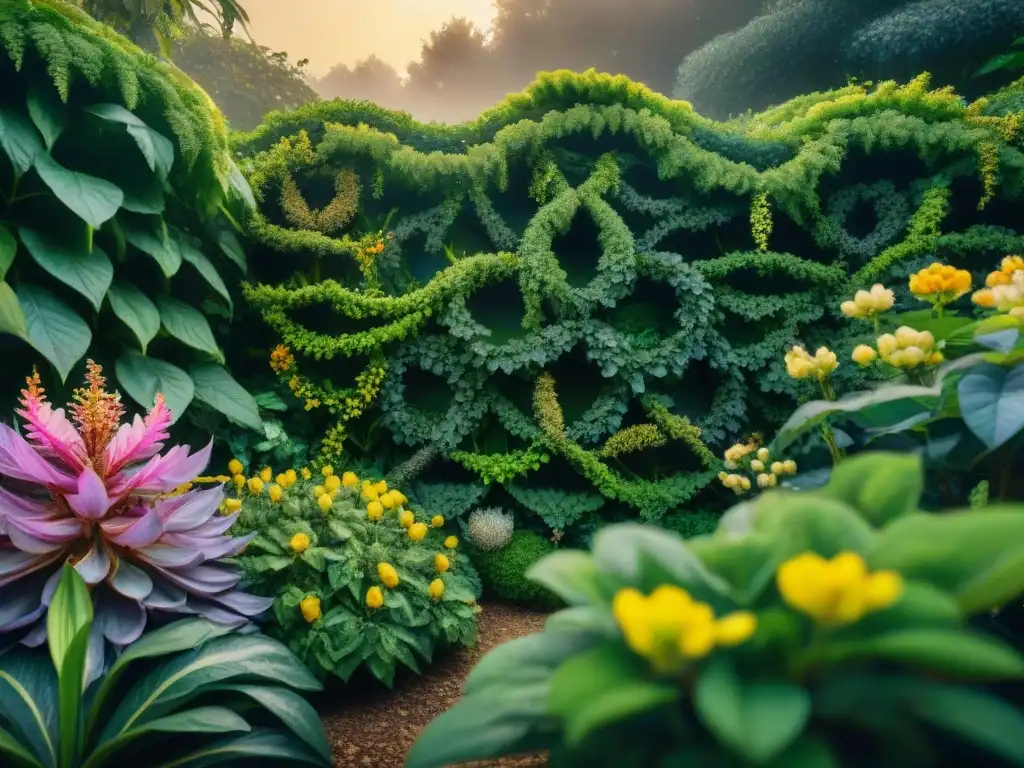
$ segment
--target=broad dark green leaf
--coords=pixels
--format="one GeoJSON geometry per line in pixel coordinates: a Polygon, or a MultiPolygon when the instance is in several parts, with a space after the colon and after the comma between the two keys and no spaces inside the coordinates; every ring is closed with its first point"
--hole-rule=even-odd
{"type": "Polygon", "coordinates": [[[34,166],[41,179],[60,201],[90,226],[96,229],[113,217],[123,202],[124,196],[121,189],[107,180],[69,169],[59,164],[47,153],[40,153],[35,157],[34,166]]]}
{"type": "Polygon", "coordinates": [[[240,736],[220,740],[199,748],[193,753],[166,763],[153,764],[154,768],[204,768],[222,763],[238,765],[249,765],[255,762],[276,766],[291,763],[301,763],[320,766],[326,765],[320,756],[300,744],[286,734],[260,729],[240,736]]]}
{"type": "Polygon", "coordinates": [[[67,125],[67,106],[61,101],[57,92],[49,83],[44,84],[37,82],[29,87],[27,93],[27,105],[30,118],[42,135],[47,149],[51,149],[67,125]]]}
{"type": "Polygon", "coordinates": [[[143,355],[134,350],[126,350],[116,361],[115,370],[120,387],[136,402],[146,408],[152,407],[157,393],[162,393],[172,414],[173,421],[177,421],[194,398],[194,384],[190,376],[178,367],[164,361],[143,355]]]}
{"type": "Polygon", "coordinates": [[[841,501],[853,507],[873,526],[880,527],[890,520],[917,509],[918,504],[924,489],[924,474],[921,458],[915,455],[890,452],[871,452],[846,459],[833,469],[828,484],[819,492],[824,496],[841,501]]]}
{"type": "Polygon", "coordinates": [[[259,413],[259,408],[254,398],[220,365],[209,363],[192,366],[190,372],[195,388],[195,396],[232,421],[260,433],[265,429],[259,413]]]}
{"type": "Polygon", "coordinates": [[[528,681],[547,682],[552,672],[566,660],[605,640],[604,633],[585,630],[568,632],[545,632],[514,639],[498,646],[483,656],[470,673],[463,687],[464,696],[492,687],[499,689],[513,681],[523,683],[528,681]]]}
{"type": "Polygon", "coordinates": [[[45,152],[44,144],[38,132],[27,117],[6,107],[0,107],[0,147],[12,162],[17,175],[23,174],[31,168],[37,156],[45,152]]]}
{"type": "Polygon", "coordinates": [[[755,531],[768,536],[774,543],[777,556],[789,557],[805,551],[813,551],[825,557],[833,557],[843,551],[866,553],[875,540],[875,532],[867,521],[852,506],[814,492],[787,494],[765,494],[756,501],[755,531]]]}
{"type": "Polygon", "coordinates": [[[173,337],[191,348],[207,353],[220,363],[224,361],[223,354],[216,343],[209,323],[204,315],[194,307],[167,296],[158,296],[156,301],[164,329],[173,337]]]}
{"type": "Polygon", "coordinates": [[[184,261],[192,265],[202,277],[225,301],[230,310],[234,308],[230,293],[212,262],[206,256],[203,252],[193,245],[188,235],[178,230],[170,229],[168,235],[175,243],[184,261]]]}
{"type": "Polygon", "coordinates": [[[9,732],[0,727],[0,757],[12,762],[3,762],[4,766],[9,764],[14,768],[47,768],[9,732]]]}
{"type": "Polygon", "coordinates": [[[113,278],[113,267],[108,258],[97,246],[90,251],[83,247],[69,247],[66,242],[49,235],[22,227],[19,231],[19,235],[26,249],[40,266],[54,277],[87,298],[98,313],[113,278]]]}
{"type": "Polygon", "coordinates": [[[157,263],[166,277],[173,277],[181,267],[182,256],[175,243],[171,241],[161,220],[150,217],[140,217],[120,216],[118,219],[126,241],[134,247],[152,257],[157,263]]]}
{"type": "Polygon", "coordinates": [[[561,550],[544,557],[529,568],[525,575],[529,579],[546,587],[555,594],[561,597],[570,605],[582,605],[607,602],[598,582],[598,572],[592,556],[588,553],[576,550],[561,550]]]}
{"type": "Polygon", "coordinates": [[[17,296],[14,291],[6,281],[0,281],[0,333],[10,334],[27,341],[28,337],[27,322],[17,296]]]}
{"type": "Polygon", "coordinates": [[[0,709],[15,727],[22,744],[47,768],[57,768],[59,755],[58,710],[58,690],[56,674],[50,661],[43,653],[33,653],[23,649],[0,656],[0,709]]]}
{"type": "Polygon", "coordinates": [[[300,695],[286,688],[267,686],[233,685],[219,688],[219,690],[236,692],[248,697],[276,717],[303,742],[324,758],[325,763],[330,764],[332,757],[331,749],[320,717],[315,709],[300,695]]]}
{"type": "Polygon", "coordinates": [[[27,326],[29,343],[52,364],[64,382],[74,366],[87,352],[92,340],[92,333],[85,321],[70,307],[47,290],[22,282],[16,291],[27,326]]]}
{"type": "Polygon", "coordinates": [[[99,741],[90,756],[95,765],[114,764],[106,762],[119,751],[129,746],[138,738],[157,733],[202,733],[225,734],[235,732],[249,732],[252,728],[242,717],[230,709],[218,706],[204,706],[171,714],[148,722],[136,728],[130,729],[116,739],[99,741]]]}
{"type": "Polygon", "coordinates": [[[1017,765],[1024,765],[1024,713],[984,691],[948,686],[932,686],[927,694],[914,697],[911,702],[911,709],[917,717],[951,733],[1017,765]]]}
{"type": "Polygon", "coordinates": [[[991,364],[982,364],[971,367],[959,380],[957,390],[962,417],[969,428],[990,450],[995,450],[1019,433],[1024,427],[1024,366],[1009,368],[991,364]]]}
{"type": "Polygon", "coordinates": [[[145,353],[149,344],[160,330],[160,315],[156,307],[144,293],[132,284],[115,280],[111,285],[107,294],[107,298],[114,313],[136,336],[140,343],[142,352],[145,353]]]}
{"type": "Polygon", "coordinates": [[[4,279],[8,271],[14,262],[17,252],[17,242],[14,236],[9,229],[0,223],[0,279],[4,279]]]}
{"type": "Polygon", "coordinates": [[[230,187],[249,208],[256,208],[257,206],[252,190],[248,182],[239,169],[236,163],[232,160],[228,178],[230,187]]]}
{"type": "Polygon", "coordinates": [[[125,125],[128,133],[134,139],[150,168],[164,178],[169,174],[174,161],[174,144],[167,138],[147,125],[133,113],[118,104],[108,103],[87,105],[84,110],[103,119],[125,125]]]}
{"type": "Polygon", "coordinates": [[[713,734],[733,751],[756,763],[764,763],[778,755],[800,737],[808,723],[811,711],[811,699],[807,691],[790,683],[741,679],[734,667],[726,658],[715,658],[699,674],[693,693],[693,700],[698,717],[713,734]]]}
{"type": "Polygon", "coordinates": [[[247,272],[247,262],[244,248],[236,235],[233,231],[222,228],[217,231],[216,238],[218,244],[222,252],[232,261],[236,264],[243,273],[247,272]]]}

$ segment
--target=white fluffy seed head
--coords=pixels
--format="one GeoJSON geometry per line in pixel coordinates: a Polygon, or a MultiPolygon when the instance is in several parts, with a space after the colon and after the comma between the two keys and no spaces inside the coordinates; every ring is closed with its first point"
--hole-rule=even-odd
{"type": "Polygon", "coordinates": [[[511,539],[514,528],[514,518],[512,512],[506,512],[498,507],[477,509],[469,515],[468,534],[474,545],[483,551],[493,551],[505,547],[511,539]]]}

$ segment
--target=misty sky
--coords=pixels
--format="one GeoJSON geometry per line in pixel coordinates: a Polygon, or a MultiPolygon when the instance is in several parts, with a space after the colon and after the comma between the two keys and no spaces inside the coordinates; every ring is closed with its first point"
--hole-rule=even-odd
{"type": "Polygon", "coordinates": [[[319,77],[338,61],[350,65],[373,54],[394,66],[402,75],[409,62],[418,58],[422,40],[453,16],[464,16],[486,30],[490,25],[495,11],[490,0],[244,0],[243,4],[251,18],[250,32],[256,41],[275,50],[288,52],[292,61],[309,58],[308,71],[319,77]]]}

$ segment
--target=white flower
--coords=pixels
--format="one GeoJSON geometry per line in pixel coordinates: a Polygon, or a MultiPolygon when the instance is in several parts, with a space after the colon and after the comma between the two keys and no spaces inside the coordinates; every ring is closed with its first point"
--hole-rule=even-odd
{"type": "Polygon", "coordinates": [[[506,512],[499,508],[478,509],[469,514],[468,535],[475,546],[484,551],[493,551],[505,547],[511,539],[514,528],[514,518],[512,512],[506,512]]]}

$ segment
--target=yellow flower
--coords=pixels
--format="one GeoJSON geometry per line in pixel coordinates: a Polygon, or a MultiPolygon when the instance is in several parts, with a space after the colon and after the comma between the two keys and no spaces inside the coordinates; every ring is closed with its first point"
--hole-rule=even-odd
{"type": "Polygon", "coordinates": [[[372,609],[379,609],[383,604],[384,600],[382,590],[377,586],[373,586],[368,589],[365,600],[367,606],[372,609]]]}
{"type": "Polygon", "coordinates": [[[411,540],[415,542],[419,542],[426,536],[428,529],[426,524],[420,522],[412,525],[408,530],[408,535],[411,540]]]}
{"type": "Polygon", "coordinates": [[[817,369],[817,375],[819,379],[823,379],[830,375],[838,366],[837,355],[826,347],[821,347],[816,351],[814,362],[817,369]]]}
{"type": "Polygon", "coordinates": [[[813,360],[807,352],[802,346],[794,346],[785,356],[785,361],[787,368],[787,372],[790,377],[796,379],[802,379],[810,377],[816,373],[816,367],[813,360]]]}
{"type": "Polygon", "coordinates": [[[333,505],[333,499],[329,494],[325,493],[320,495],[317,499],[318,506],[324,514],[330,511],[333,505]]]}
{"type": "Polygon", "coordinates": [[[436,554],[434,560],[434,564],[435,570],[439,573],[444,573],[448,571],[450,567],[450,562],[448,557],[443,554],[436,554]]]}
{"type": "Polygon", "coordinates": [[[972,294],[972,302],[980,307],[987,308],[994,308],[996,305],[996,297],[994,291],[990,288],[982,288],[972,294]]]}
{"type": "Polygon", "coordinates": [[[230,498],[225,501],[226,508],[229,513],[237,512],[241,509],[242,505],[241,499],[234,498],[230,498]]]}
{"type": "Polygon", "coordinates": [[[431,518],[430,524],[432,528],[439,528],[444,526],[445,522],[444,517],[440,515],[436,515],[431,518]]]}
{"type": "Polygon", "coordinates": [[[795,474],[797,470],[797,464],[794,460],[790,459],[783,462],[784,466],[785,474],[795,474]]]}
{"type": "Polygon", "coordinates": [[[297,554],[301,554],[309,548],[310,544],[310,540],[308,535],[300,532],[293,535],[290,541],[290,546],[293,552],[297,554]]]}
{"type": "Polygon", "coordinates": [[[296,471],[293,469],[288,469],[285,473],[286,484],[289,488],[298,481],[298,477],[296,471]]]}
{"type": "Polygon", "coordinates": [[[757,458],[762,462],[767,462],[770,458],[770,451],[767,447],[763,447],[757,450],[757,458]]]}
{"type": "Polygon", "coordinates": [[[757,478],[757,483],[759,488],[764,489],[777,485],[777,477],[773,474],[759,474],[757,478]]]}
{"type": "Polygon", "coordinates": [[[273,472],[270,467],[266,467],[261,470],[259,475],[260,479],[265,483],[269,483],[273,478],[273,472]]]}
{"type": "Polygon", "coordinates": [[[765,467],[764,463],[759,459],[755,459],[750,462],[750,470],[754,472],[763,472],[765,467]]]}
{"type": "Polygon", "coordinates": [[[283,489],[280,485],[275,483],[270,485],[268,488],[268,494],[271,501],[275,503],[280,502],[283,496],[283,489]]]}
{"type": "Polygon", "coordinates": [[[391,491],[387,491],[379,497],[379,501],[385,509],[390,510],[397,506],[397,501],[391,491]]]}
{"type": "Polygon", "coordinates": [[[399,515],[399,522],[402,528],[409,528],[414,524],[415,520],[413,512],[408,510],[403,510],[399,515]]]}
{"type": "Polygon", "coordinates": [[[367,515],[370,520],[377,521],[382,517],[384,510],[382,504],[378,501],[372,501],[367,504],[367,515]]]}
{"type": "Polygon", "coordinates": [[[899,343],[893,334],[883,334],[876,339],[876,346],[879,354],[884,358],[889,356],[899,348],[899,343]]]}
{"type": "Polygon", "coordinates": [[[785,469],[785,464],[781,461],[774,461],[770,466],[770,472],[775,475],[779,475],[786,474],[785,469]]]}
{"type": "Polygon", "coordinates": [[[375,488],[371,485],[365,485],[362,490],[362,496],[365,501],[375,501],[379,500],[379,495],[375,488]]]}
{"type": "Polygon", "coordinates": [[[444,594],[445,588],[444,582],[439,578],[437,578],[432,581],[428,587],[428,594],[435,602],[440,600],[444,594]]]}
{"type": "Polygon", "coordinates": [[[321,470],[323,477],[327,478],[334,474],[334,471],[332,466],[328,464],[323,466],[321,470]]]}
{"type": "Polygon", "coordinates": [[[341,488],[342,482],[338,476],[333,474],[325,478],[324,486],[327,491],[335,491],[341,488]]]}
{"type": "Polygon", "coordinates": [[[377,567],[378,576],[383,584],[389,588],[394,588],[398,586],[399,582],[399,577],[395,568],[391,564],[384,562],[380,562],[377,567]]]}
{"type": "Polygon", "coordinates": [[[448,536],[443,542],[445,547],[449,549],[455,549],[458,545],[458,537],[454,536],[448,536]]]}
{"type": "Polygon", "coordinates": [[[851,356],[853,361],[862,366],[868,366],[876,360],[878,355],[876,350],[872,347],[864,344],[860,344],[854,349],[851,356]]]}
{"type": "Polygon", "coordinates": [[[288,483],[287,477],[285,473],[280,473],[276,476],[275,481],[281,488],[287,487],[288,483]]]}
{"type": "Polygon", "coordinates": [[[258,477],[253,477],[248,480],[248,489],[251,494],[255,495],[259,495],[263,492],[264,486],[264,482],[258,477]]]}
{"type": "Polygon", "coordinates": [[[394,490],[391,491],[395,498],[399,506],[403,506],[408,504],[408,498],[403,494],[400,491],[394,490]]]}
{"type": "Polygon", "coordinates": [[[242,488],[246,483],[246,479],[243,474],[237,474],[232,478],[234,485],[238,488],[242,488]]]}
{"type": "Polygon", "coordinates": [[[715,624],[715,639],[717,644],[727,646],[733,646],[741,644],[749,639],[755,634],[757,626],[757,620],[755,615],[748,611],[737,611],[718,620],[715,624]]]}
{"type": "Polygon", "coordinates": [[[303,467],[300,472],[301,477],[305,480],[311,479],[312,473],[308,467],[303,467]]]}
{"type": "Polygon", "coordinates": [[[342,485],[346,487],[352,487],[357,484],[359,479],[355,473],[348,471],[343,474],[342,479],[342,485]]]}
{"type": "Polygon", "coordinates": [[[968,271],[957,269],[951,266],[938,263],[934,263],[909,277],[909,290],[918,300],[926,301],[940,307],[950,303],[971,290],[972,278],[968,271]]]}
{"type": "Polygon", "coordinates": [[[387,492],[388,488],[387,484],[385,480],[380,480],[373,486],[375,491],[380,494],[387,492]]]}
{"type": "Polygon", "coordinates": [[[793,608],[809,616],[822,624],[846,624],[856,622],[868,613],[886,608],[894,604],[902,593],[902,578],[892,570],[869,573],[862,557],[857,553],[844,552],[829,560],[808,551],[781,564],[776,575],[777,586],[784,601],[793,608]]]}
{"type": "Polygon", "coordinates": [[[242,474],[244,471],[244,467],[242,463],[237,458],[233,458],[228,464],[229,473],[233,476],[242,474]]]}
{"type": "Polygon", "coordinates": [[[313,488],[312,493],[313,497],[316,499],[323,495],[327,492],[323,485],[318,485],[313,488]]]}
{"type": "Polygon", "coordinates": [[[286,372],[294,365],[295,361],[294,357],[290,352],[289,347],[279,343],[272,352],[270,358],[270,365],[273,370],[277,372],[286,372]]]}
{"type": "Polygon", "coordinates": [[[843,302],[840,307],[843,314],[850,318],[869,319],[892,308],[895,301],[894,292],[880,284],[874,284],[869,291],[857,290],[853,300],[843,302]]]}
{"type": "Polygon", "coordinates": [[[310,624],[321,618],[321,604],[319,598],[313,595],[307,595],[300,603],[300,610],[304,619],[310,624]]]}

